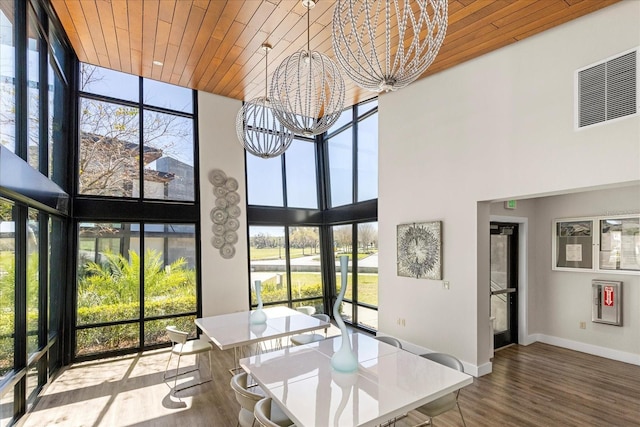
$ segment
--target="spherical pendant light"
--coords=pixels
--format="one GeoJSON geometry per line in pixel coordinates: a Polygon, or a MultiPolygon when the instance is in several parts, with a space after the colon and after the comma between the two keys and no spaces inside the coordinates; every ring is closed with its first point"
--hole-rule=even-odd
{"type": "Polygon", "coordinates": [[[267,72],[267,57],[271,46],[265,43],[261,46],[265,52],[265,96],[255,98],[245,103],[239,111],[236,118],[236,128],[237,136],[246,151],[258,157],[267,159],[279,156],[291,145],[294,134],[281,123],[274,111],[274,105],[267,96],[268,79],[267,72]]]}
{"type": "MultiPolygon", "coordinates": [[[[316,51],[311,51],[308,34],[307,50],[300,51],[284,59],[275,71],[271,82],[270,97],[273,103],[277,105],[275,112],[281,122],[289,129],[297,134],[311,136],[319,134],[330,128],[338,119],[344,107],[345,91],[345,84],[338,68],[328,56],[316,51]]],[[[310,10],[315,4],[314,0],[303,0],[302,4],[310,10]]],[[[309,33],[309,11],[307,11],[307,24],[309,33]]]]}
{"type": "Polygon", "coordinates": [[[365,89],[377,92],[395,91],[408,85],[422,75],[435,58],[443,42],[446,33],[448,16],[448,0],[338,0],[334,9],[332,42],[337,62],[345,73],[359,86],[365,89]]]}

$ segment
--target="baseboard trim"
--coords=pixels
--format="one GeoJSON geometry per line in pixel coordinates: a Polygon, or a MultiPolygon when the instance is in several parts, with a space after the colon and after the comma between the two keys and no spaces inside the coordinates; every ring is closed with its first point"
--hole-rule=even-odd
{"type": "Polygon", "coordinates": [[[542,334],[535,334],[528,336],[526,341],[530,343],[538,341],[544,343],[577,351],[589,354],[640,366],[640,354],[636,354],[594,345],[542,334]]]}

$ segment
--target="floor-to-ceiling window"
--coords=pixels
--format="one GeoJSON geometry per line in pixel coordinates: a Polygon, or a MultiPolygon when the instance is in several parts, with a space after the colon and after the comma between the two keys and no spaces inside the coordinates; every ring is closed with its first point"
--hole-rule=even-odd
{"type": "MultiPolygon", "coordinates": [[[[342,256],[349,256],[347,288],[341,310],[343,318],[355,325],[369,329],[378,329],[377,307],[378,303],[378,236],[377,213],[378,175],[378,128],[377,101],[370,102],[357,105],[346,112],[348,120],[340,121],[329,131],[322,140],[326,161],[324,178],[327,190],[327,209],[324,216],[330,238],[333,258],[337,260],[342,256]]],[[[336,266],[335,292],[339,292],[341,284],[340,271],[336,266]]]]}
{"type": "Polygon", "coordinates": [[[344,318],[355,325],[370,329],[377,329],[377,100],[354,106],[345,110],[337,122],[326,134],[313,139],[296,138],[290,148],[281,156],[267,160],[246,154],[251,303],[255,305],[255,280],[261,280],[264,304],[281,304],[296,307],[302,305],[314,306],[317,312],[329,312],[340,285],[338,261],[341,255],[348,255],[350,260],[347,295],[341,308],[344,318]]]}
{"type": "Polygon", "coordinates": [[[11,425],[17,422],[34,402],[39,392],[63,362],[63,315],[68,271],[66,262],[69,208],[68,156],[70,120],[74,110],[69,102],[72,52],[47,2],[36,0],[0,1],[0,425],[11,425]]]}
{"type": "Polygon", "coordinates": [[[73,354],[76,359],[153,347],[169,342],[164,328],[171,324],[196,335],[193,320],[200,310],[198,276],[199,250],[198,246],[199,220],[196,149],[196,105],[194,91],[187,89],[87,64],[79,64],[79,145],[77,149],[77,191],[74,220],[76,225],[77,253],[75,308],[73,313],[75,328],[73,354]]]}

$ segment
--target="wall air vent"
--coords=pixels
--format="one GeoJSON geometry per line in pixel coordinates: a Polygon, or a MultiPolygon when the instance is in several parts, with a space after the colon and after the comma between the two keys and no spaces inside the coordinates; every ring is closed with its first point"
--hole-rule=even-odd
{"type": "Polygon", "coordinates": [[[638,48],[620,55],[581,69],[576,72],[577,108],[577,127],[582,128],[616,119],[638,114],[638,48]]]}

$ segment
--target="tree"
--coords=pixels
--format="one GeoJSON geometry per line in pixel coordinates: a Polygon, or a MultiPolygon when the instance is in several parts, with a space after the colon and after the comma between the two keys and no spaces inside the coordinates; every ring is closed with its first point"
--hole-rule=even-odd
{"type": "Polygon", "coordinates": [[[305,227],[290,227],[290,246],[297,248],[302,248],[302,255],[305,256],[305,248],[313,248],[315,254],[316,249],[319,245],[319,237],[317,228],[305,227]]]}
{"type": "Polygon", "coordinates": [[[358,245],[361,251],[367,251],[370,246],[377,247],[377,228],[371,224],[367,223],[358,225],[358,245]]]}
{"type": "MultiPolygon", "coordinates": [[[[85,194],[128,197],[135,197],[139,195],[140,159],[144,167],[145,187],[150,182],[166,183],[174,178],[174,174],[152,170],[151,164],[162,157],[183,158],[181,142],[190,138],[193,131],[188,127],[193,121],[185,121],[183,117],[148,110],[144,110],[141,129],[139,108],[97,100],[81,96],[80,117],[80,127],[81,131],[79,164],[80,193],[85,194]],[[140,143],[142,137],[142,149],[140,143]]],[[[91,91],[92,86],[103,80],[100,68],[83,63],[81,70],[80,91],[91,91]]]]}
{"type": "Polygon", "coordinates": [[[352,225],[346,225],[344,226],[340,226],[334,227],[333,232],[334,239],[335,243],[341,252],[347,251],[350,246],[351,246],[352,242],[352,225]]]}

